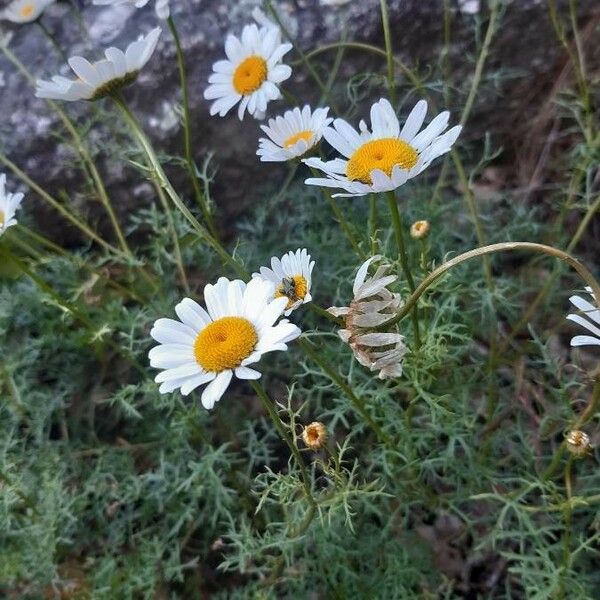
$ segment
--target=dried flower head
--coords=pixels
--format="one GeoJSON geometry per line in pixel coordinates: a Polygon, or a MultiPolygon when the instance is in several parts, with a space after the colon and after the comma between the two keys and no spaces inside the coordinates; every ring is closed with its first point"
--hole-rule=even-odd
{"type": "Polygon", "coordinates": [[[389,320],[401,308],[402,302],[398,294],[390,292],[386,287],[398,278],[394,275],[385,275],[391,266],[384,264],[380,265],[373,277],[367,279],[368,269],[372,262],[382,257],[374,256],[364,262],[357,272],[353,288],[354,297],[348,307],[332,307],[328,309],[331,314],[344,317],[346,327],[338,332],[341,339],[349,344],[358,362],[372,371],[379,371],[378,378],[383,379],[402,376],[402,360],[407,351],[403,338],[394,327],[394,331],[372,331],[377,327],[389,320]]]}
{"type": "Polygon", "coordinates": [[[566,436],[566,443],[568,451],[577,456],[581,456],[589,453],[592,447],[589,436],[584,432],[580,430],[571,430],[566,436]]]}
{"type": "Polygon", "coordinates": [[[327,438],[327,430],[324,424],[320,422],[312,422],[303,429],[302,434],[302,439],[306,446],[313,450],[317,450],[323,447],[327,438]]]}
{"type": "Polygon", "coordinates": [[[429,232],[430,228],[430,223],[426,220],[420,220],[413,223],[410,229],[410,234],[412,238],[417,239],[421,239],[427,236],[429,232]]]}

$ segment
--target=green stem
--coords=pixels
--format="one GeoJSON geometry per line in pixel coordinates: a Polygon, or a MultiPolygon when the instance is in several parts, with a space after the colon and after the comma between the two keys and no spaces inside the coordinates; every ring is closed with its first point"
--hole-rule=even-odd
{"type": "MultiPolygon", "coordinates": [[[[351,245],[356,254],[361,260],[365,260],[365,254],[361,249],[358,241],[354,233],[351,225],[340,208],[332,194],[332,193],[323,188],[322,192],[329,204],[346,237],[351,245]]],[[[309,167],[314,177],[320,177],[319,172],[313,167],[309,167]]]]}
{"type": "Polygon", "coordinates": [[[265,0],[265,5],[268,11],[273,17],[280,28],[284,35],[290,42],[300,57],[301,61],[319,88],[324,98],[327,99],[334,112],[338,112],[331,99],[330,92],[327,88],[308,57],[303,51],[292,36],[283,23],[278,13],[273,6],[271,0],[265,0]]]}
{"type": "Polygon", "coordinates": [[[92,240],[101,246],[106,250],[116,255],[123,257],[128,258],[124,253],[107,242],[97,234],[84,222],[75,216],[58,201],[45,191],[30,178],[14,163],[0,152],[0,161],[6,166],[22,181],[55,209],[66,219],[92,240]]]}
{"type": "Polygon", "coordinates": [[[322,354],[315,351],[309,341],[302,337],[298,339],[300,346],[307,356],[317,364],[321,369],[338,387],[346,396],[355,409],[375,433],[380,443],[385,443],[390,449],[394,447],[392,440],[379,426],[372,418],[367,411],[364,401],[358,397],[347,383],[342,379],[331,365],[323,358],[322,354]]]}
{"type": "MultiPolygon", "coordinates": [[[[591,397],[586,407],[570,429],[574,430],[581,429],[585,424],[591,420],[600,408],[600,374],[595,378],[595,382],[591,397]]],[[[562,442],[557,450],[550,464],[542,474],[542,480],[547,481],[555,473],[559,466],[566,448],[566,442],[562,442]]]]}
{"type": "MultiPolygon", "coordinates": [[[[531,303],[529,303],[527,309],[517,323],[511,330],[510,336],[503,341],[502,345],[498,350],[498,354],[503,354],[514,339],[523,329],[528,324],[540,305],[552,288],[560,275],[560,265],[556,265],[551,274],[546,280],[542,288],[531,303]]],[[[566,248],[567,252],[571,253],[577,245],[594,217],[600,210],[600,196],[598,196],[583,216],[576,231],[566,248]]]]}
{"type": "Polygon", "coordinates": [[[17,235],[10,239],[32,256],[37,258],[41,257],[40,253],[32,247],[29,243],[24,240],[25,236],[29,237],[35,242],[52,251],[69,261],[75,266],[95,276],[117,291],[124,297],[129,297],[137,302],[141,304],[145,304],[149,301],[141,297],[136,292],[125,287],[114,281],[108,277],[99,270],[89,265],[88,262],[71,253],[44,237],[22,225],[18,224],[15,228],[17,235]]]}
{"type": "Polygon", "coordinates": [[[147,137],[138,121],[127,105],[119,92],[113,94],[112,98],[122,115],[150,162],[159,183],[164,189],[171,200],[182,213],[195,231],[220,257],[224,263],[228,264],[242,277],[249,276],[246,271],[223,247],[195,217],[185,205],[173,187],[165,173],[152,145],[147,137]]]}
{"type": "Polygon", "coordinates": [[[175,44],[178,68],[182,93],[183,115],[184,151],[187,168],[193,187],[196,200],[202,212],[206,224],[212,236],[218,240],[218,235],[206,197],[200,187],[197,175],[197,170],[193,156],[192,145],[191,119],[190,112],[189,94],[185,64],[185,60],[179,35],[173,19],[170,15],[167,20],[167,23],[175,44]]]}
{"type": "MultiPolygon", "coordinates": [[[[411,292],[415,292],[415,284],[409,264],[405,245],[402,224],[397,201],[393,190],[386,193],[394,229],[398,252],[398,256],[405,276],[409,285],[411,292]]],[[[417,350],[421,345],[417,306],[412,311],[412,320],[415,338],[415,343],[417,350]]]]}
{"type": "Polygon", "coordinates": [[[341,319],[336,317],[320,306],[313,302],[309,302],[308,305],[309,309],[318,315],[340,326],[343,325],[343,321],[341,319]]]}
{"type": "Polygon", "coordinates": [[[59,44],[58,44],[53,35],[42,22],[41,19],[38,18],[35,22],[57,53],[62,61],[67,64],[68,58],[66,54],[59,44]]]}
{"type": "Polygon", "coordinates": [[[433,271],[425,278],[408,299],[400,311],[391,319],[381,325],[375,329],[384,329],[401,321],[412,309],[418,302],[421,295],[444,274],[456,266],[468,260],[503,251],[518,251],[523,250],[550,255],[565,262],[575,269],[582,278],[591,288],[596,297],[600,297],[600,286],[592,274],[583,264],[566,252],[543,244],[528,242],[503,242],[468,251],[448,261],[433,271]]]}
{"type": "Polygon", "coordinates": [[[374,255],[378,253],[378,237],[377,233],[378,229],[377,198],[378,198],[377,194],[370,194],[369,199],[369,234],[371,249],[371,254],[374,255]]]}
{"type": "MultiPolygon", "coordinates": [[[[100,200],[108,215],[122,250],[129,255],[133,255],[127,244],[126,240],[113,208],[102,179],[93,160],[76,127],[73,122],[58,104],[52,100],[46,99],[47,104],[54,110],[61,120],[65,128],[73,139],[74,147],[76,151],[80,156],[82,161],[87,167],[91,175],[100,200]]],[[[0,48],[8,59],[34,88],[36,84],[35,79],[25,66],[7,46],[1,46],[0,48]]]]}
{"type": "MultiPolygon", "coordinates": [[[[97,330],[93,322],[74,305],[70,302],[64,299],[45,281],[31,269],[18,257],[11,252],[4,245],[0,245],[0,254],[11,262],[26,276],[44,293],[51,297],[61,309],[70,314],[76,320],[86,327],[93,337],[97,335],[97,330]]],[[[145,375],[147,370],[131,355],[121,346],[109,339],[102,340],[121,355],[135,368],[141,373],[145,375]]]]}
{"type": "Polygon", "coordinates": [[[184,265],[180,247],[179,240],[172,213],[171,212],[168,201],[161,186],[155,180],[155,188],[167,219],[168,226],[173,242],[175,256],[175,260],[181,281],[186,294],[190,295],[190,289],[184,265]]]}
{"type": "Polygon", "coordinates": [[[390,101],[393,106],[395,105],[395,85],[394,64],[394,60],[391,36],[388,9],[386,0],[380,0],[380,8],[383,28],[387,62],[387,70],[388,88],[390,97],[390,101]]]}
{"type": "Polygon", "coordinates": [[[303,485],[307,498],[312,503],[316,504],[312,495],[312,488],[307,470],[299,450],[282,422],[274,405],[261,385],[256,380],[249,380],[250,385],[258,396],[283,441],[287,444],[296,462],[301,474],[303,485]]]}

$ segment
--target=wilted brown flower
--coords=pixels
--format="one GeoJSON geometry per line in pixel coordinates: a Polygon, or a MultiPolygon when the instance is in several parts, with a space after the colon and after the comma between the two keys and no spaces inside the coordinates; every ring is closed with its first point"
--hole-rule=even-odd
{"type": "Polygon", "coordinates": [[[303,429],[302,434],[303,441],[311,450],[318,450],[323,446],[327,438],[327,430],[324,424],[320,422],[312,422],[303,429]]]}
{"type": "Polygon", "coordinates": [[[430,223],[426,220],[420,220],[413,223],[410,229],[410,234],[412,238],[417,239],[421,239],[427,236],[429,232],[430,228],[430,223]]]}
{"type": "Polygon", "coordinates": [[[344,317],[346,327],[338,332],[341,339],[350,345],[358,362],[372,371],[379,371],[378,378],[383,379],[402,376],[402,361],[407,349],[403,341],[403,336],[398,333],[395,327],[393,331],[381,332],[372,330],[389,320],[401,308],[402,302],[398,294],[390,292],[386,287],[398,278],[394,275],[385,275],[391,266],[384,264],[379,266],[374,276],[367,279],[368,268],[372,262],[381,258],[378,254],[364,262],[357,272],[353,288],[354,296],[349,307],[332,307],[328,309],[331,314],[344,317]]]}
{"type": "Polygon", "coordinates": [[[584,432],[580,430],[571,430],[566,436],[566,446],[569,451],[576,456],[581,456],[590,452],[592,447],[589,436],[584,432]]]}

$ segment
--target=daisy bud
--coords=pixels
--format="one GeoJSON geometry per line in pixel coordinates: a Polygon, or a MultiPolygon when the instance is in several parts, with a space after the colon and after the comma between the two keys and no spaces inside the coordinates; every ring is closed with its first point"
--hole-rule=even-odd
{"type": "Polygon", "coordinates": [[[576,456],[581,456],[590,452],[592,447],[589,436],[584,432],[580,430],[571,430],[566,437],[566,445],[569,452],[576,456]]]}
{"type": "Polygon", "coordinates": [[[302,435],[303,443],[312,450],[317,450],[323,447],[327,438],[327,430],[324,424],[320,422],[312,422],[304,428],[302,435]]]}
{"type": "Polygon", "coordinates": [[[420,220],[413,223],[410,229],[410,234],[413,239],[422,239],[426,237],[429,233],[430,225],[427,220],[420,220]]]}

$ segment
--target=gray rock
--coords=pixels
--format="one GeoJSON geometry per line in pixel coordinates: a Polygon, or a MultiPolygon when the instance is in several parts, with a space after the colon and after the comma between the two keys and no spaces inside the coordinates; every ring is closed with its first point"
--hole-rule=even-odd
{"type": "MultiPolygon", "coordinates": [[[[214,192],[222,222],[228,222],[257,198],[259,191],[254,183],[275,172],[283,179],[286,167],[261,165],[255,155],[259,123],[248,117],[241,124],[233,110],[226,118],[209,117],[209,104],[202,95],[213,62],[223,56],[223,41],[228,32],[240,33],[243,24],[251,22],[256,0],[171,0],[171,10],[182,37],[187,64],[193,116],[195,157],[200,164],[207,153],[213,151],[218,169],[214,192]]],[[[36,99],[21,75],[0,56],[0,68],[4,85],[0,87],[1,144],[5,152],[35,180],[56,193],[63,188],[77,204],[90,206],[81,195],[81,177],[68,150],[56,135],[61,132],[57,119],[44,101],[36,99]]],[[[289,31],[303,49],[338,41],[343,34],[349,40],[383,45],[378,0],[282,0],[275,3],[289,31]]],[[[123,48],[134,38],[158,24],[151,5],[141,10],[128,7],[95,7],[86,2],[81,12],[90,36],[84,41],[70,5],[61,2],[47,9],[42,21],[68,55],[79,54],[95,60],[107,44],[123,48]]],[[[176,110],[180,98],[174,46],[166,26],[155,55],[125,95],[159,149],[166,153],[181,154],[179,125],[176,110]]],[[[443,4],[440,0],[389,0],[395,51],[408,63],[422,69],[438,60],[442,40],[443,4]]],[[[505,68],[520,68],[535,73],[551,68],[547,48],[556,46],[543,23],[543,8],[528,0],[510,8],[507,16],[523,35],[501,34],[498,55],[505,68]]],[[[94,127],[91,142],[115,203],[122,214],[146,199],[133,197],[133,189],[139,189],[140,174],[122,164],[111,136],[118,122],[104,114],[101,124],[94,127]]],[[[68,68],[37,25],[12,26],[14,36],[10,47],[36,76],[46,78],[58,72],[67,74],[68,68]]],[[[470,73],[473,65],[464,59],[466,51],[472,51],[473,17],[456,11],[453,22],[454,40],[451,57],[454,73],[470,73]]],[[[366,70],[385,73],[384,58],[350,51],[337,81],[345,82],[355,73],[366,70]]],[[[319,92],[302,67],[297,66],[287,88],[304,102],[316,102],[319,92]]],[[[99,109],[83,102],[64,104],[67,111],[81,123],[98,116],[99,109]]],[[[56,215],[41,213],[45,227],[67,236],[63,224],[56,215]]],[[[170,174],[186,195],[190,190],[182,170],[170,167],[170,174]]],[[[335,54],[322,54],[320,68],[324,78],[335,54]]],[[[285,109],[284,101],[269,104],[270,115],[285,109]]],[[[497,114],[497,105],[488,103],[479,113],[497,114]]],[[[99,105],[101,114],[111,109],[108,102],[99,105]]],[[[101,218],[99,211],[92,212],[93,219],[101,218]]]]}

